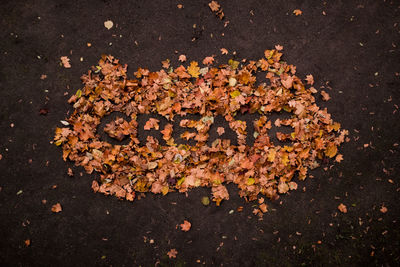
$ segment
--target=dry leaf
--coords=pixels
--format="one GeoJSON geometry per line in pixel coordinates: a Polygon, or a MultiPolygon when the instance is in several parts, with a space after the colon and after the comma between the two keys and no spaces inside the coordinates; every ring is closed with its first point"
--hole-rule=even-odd
{"type": "Polygon", "coordinates": [[[300,9],[296,9],[292,12],[297,16],[302,15],[302,11],[300,9]]]}
{"type": "Polygon", "coordinates": [[[324,101],[328,101],[330,98],[329,94],[323,90],[321,92],[322,98],[324,101]]]}
{"type": "Polygon", "coordinates": [[[108,20],[104,22],[104,26],[109,30],[113,27],[113,22],[110,20],[108,20]]]}
{"type": "Polygon", "coordinates": [[[222,55],[227,55],[228,54],[228,50],[224,48],[221,48],[220,50],[222,55]]]}
{"type": "Polygon", "coordinates": [[[218,127],[217,130],[218,135],[220,136],[225,133],[225,131],[223,127],[218,127]]]}
{"type": "Polygon", "coordinates": [[[388,211],[387,206],[386,208],[383,204],[380,210],[381,213],[386,213],[388,211]]]}
{"type": "Polygon", "coordinates": [[[343,213],[347,213],[347,207],[345,205],[341,203],[338,207],[339,211],[343,213]]]}
{"type": "Polygon", "coordinates": [[[186,56],[182,54],[182,55],[179,56],[179,61],[181,62],[185,62],[187,60],[186,56]]]}
{"type": "Polygon", "coordinates": [[[61,59],[62,65],[66,68],[71,68],[71,66],[69,62],[70,62],[70,60],[67,56],[63,56],[59,59],[61,59]]]}
{"type": "Polygon", "coordinates": [[[214,58],[215,57],[212,56],[204,58],[202,63],[205,65],[208,65],[213,63],[214,59],[214,58]]]}
{"type": "Polygon", "coordinates": [[[186,232],[190,230],[191,226],[191,223],[189,221],[185,220],[184,219],[184,223],[180,224],[181,230],[186,232]]]}
{"type": "Polygon", "coordinates": [[[178,253],[179,252],[175,249],[171,249],[168,253],[167,251],[167,254],[170,259],[172,258],[176,258],[176,256],[178,253]]]}
{"type": "Polygon", "coordinates": [[[187,68],[188,72],[192,77],[197,78],[198,78],[198,77],[200,73],[199,70],[201,69],[198,67],[198,63],[195,61],[193,61],[189,64],[191,65],[187,68]]]}
{"type": "Polygon", "coordinates": [[[313,85],[314,84],[314,80],[313,75],[309,74],[310,75],[306,75],[306,78],[307,84],[313,85]]]}
{"type": "Polygon", "coordinates": [[[58,204],[53,205],[51,209],[52,212],[57,213],[62,211],[62,207],[61,207],[60,203],[56,203],[58,204]]]}
{"type": "Polygon", "coordinates": [[[220,8],[220,6],[217,1],[212,1],[208,4],[210,8],[213,12],[214,12],[218,11],[220,8]]]}
{"type": "Polygon", "coordinates": [[[278,51],[279,51],[283,50],[283,46],[282,46],[278,44],[279,45],[275,45],[275,49],[278,51]]]}

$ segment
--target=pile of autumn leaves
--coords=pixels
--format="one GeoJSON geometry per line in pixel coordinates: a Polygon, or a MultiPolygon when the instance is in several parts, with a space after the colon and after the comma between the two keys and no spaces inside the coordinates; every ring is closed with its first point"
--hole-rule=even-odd
{"type": "MultiPolygon", "coordinates": [[[[295,75],[296,67],[281,60],[281,47],[277,45],[276,49],[265,51],[264,57],[256,61],[237,61],[232,59],[226,64],[216,67],[212,65],[214,58],[208,57],[200,64],[194,61],[188,66],[170,67],[169,60],[163,61],[163,68],[155,73],[139,67],[132,80],[127,77],[127,67],[111,56],[103,56],[97,65],[81,78],[84,85],[68,102],[73,103],[74,111],[64,123],[65,127],[56,129],[55,144],[62,147],[64,160],[69,159],[81,166],[89,173],[96,171],[100,173],[101,179],[92,183],[92,190],[132,201],[148,192],[165,195],[172,191],[187,192],[191,187],[211,187],[212,199],[218,206],[223,199],[230,199],[225,183],[235,183],[238,187],[240,196],[250,201],[257,199],[260,194],[270,199],[277,199],[280,195],[297,188],[295,180],[305,180],[308,169],[318,168],[320,159],[333,158],[340,163],[343,155],[338,154],[338,146],[346,140],[347,130],[340,130],[340,124],[332,121],[330,114],[316,105],[314,95],[319,92],[312,86],[314,82],[312,76],[308,75],[305,83],[295,75]],[[150,119],[144,127],[145,131],[152,129],[160,130],[166,145],[161,145],[155,137],[148,136],[146,145],[141,145],[137,137],[138,129],[137,118],[138,114],[160,114],[170,122],[163,129],[159,129],[158,119],[150,119]],[[216,116],[223,116],[237,135],[238,145],[232,145],[229,140],[217,139],[208,147],[208,132],[216,116]],[[113,112],[121,112],[130,117],[129,121],[119,118],[107,125],[104,131],[118,140],[129,137],[130,143],[126,145],[113,145],[101,140],[98,127],[102,119],[113,112]],[[174,117],[200,113],[201,121],[182,119],[179,126],[192,130],[182,133],[181,138],[198,142],[193,146],[176,144],[172,134],[174,117]],[[255,141],[253,146],[246,145],[247,126],[245,121],[238,120],[234,117],[242,112],[259,113],[260,118],[254,122],[254,133],[255,141]],[[293,128],[290,134],[279,132],[275,136],[287,145],[273,143],[268,133],[273,123],[276,127],[287,126],[293,128]],[[270,115],[289,111],[291,118],[270,121],[270,115]],[[263,72],[265,82],[256,83],[257,72],[263,72]]],[[[261,197],[255,213],[260,215],[268,209],[261,197]]],[[[330,97],[324,92],[324,100],[330,97]]]]}

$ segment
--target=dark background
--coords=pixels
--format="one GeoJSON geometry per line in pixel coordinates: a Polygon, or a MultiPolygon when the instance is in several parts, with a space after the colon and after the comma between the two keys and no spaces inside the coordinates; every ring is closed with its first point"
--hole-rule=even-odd
{"type": "Polygon", "coordinates": [[[113,1],[109,0],[73,1],[0,1],[1,34],[0,51],[0,155],[0,266],[154,266],[158,261],[162,265],[193,266],[198,264],[240,266],[331,265],[398,265],[400,260],[399,199],[399,144],[400,66],[400,5],[398,1],[259,1],[219,0],[226,17],[222,22],[207,8],[208,1],[113,1]],[[200,197],[210,195],[210,188],[194,189],[187,194],[171,193],[164,197],[148,194],[146,198],[131,203],[91,192],[91,180],[97,176],[85,174],[83,169],[62,160],[62,150],[51,143],[56,128],[72,109],[66,100],[81,87],[80,76],[99,60],[102,53],[109,53],[129,65],[129,76],[140,66],[155,71],[161,68],[161,61],[170,58],[172,66],[177,67],[179,54],[186,54],[189,62],[214,54],[218,63],[225,63],[236,50],[236,58],[260,59],[265,49],[271,49],[276,43],[284,46],[284,60],[297,66],[298,76],[304,79],[306,74],[313,73],[318,91],[325,89],[333,99],[324,103],[318,93],[318,105],[328,108],[334,119],[350,132],[351,141],[339,148],[344,157],[342,163],[327,163],[310,173],[315,177],[299,183],[300,188],[274,202],[268,201],[270,211],[260,220],[251,213],[254,203],[247,203],[238,197],[234,186],[228,186],[231,198],[219,207],[202,205],[200,197]],[[175,227],[186,219],[192,223],[191,231],[185,233],[175,227]],[[67,69],[60,66],[60,56],[69,56],[73,68],[67,69]],[[51,205],[60,202],[64,210],[57,214],[51,212],[51,205]],[[172,247],[178,250],[177,258],[170,260],[166,254],[172,247]],[[340,213],[336,207],[343,202],[348,208],[348,214],[340,213]],[[108,31],[103,24],[108,18],[114,22],[114,27],[108,31]],[[230,51],[229,56],[221,56],[219,49],[223,47],[230,51]],[[302,9],[303,15],[297,17],[292,14],[294,9],[302,9]],[[39,115],[39,109],[48,109],[48,115],[39,115]],[[74,170],[74,177],[67,176],[69,166],[74,170]],[[386,214],[379,211],[383,204],[388,210],[386,214]],[[243,212],[236,212],[238,206],[244,206],[243,212]],[[48,79],[40,80],[41,74],[46,74],[48,79]],[[183,4],[183,9],[178,9],[176,4],[183,4]],[[24,244],[29,238],[30,246],[24,244]]]}

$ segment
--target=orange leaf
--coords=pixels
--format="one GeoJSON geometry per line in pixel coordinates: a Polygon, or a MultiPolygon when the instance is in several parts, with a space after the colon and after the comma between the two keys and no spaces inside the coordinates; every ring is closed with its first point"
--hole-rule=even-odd
{"type": "Polygon", "coordinates": [[[302,15],[302,11],[300,9],[296,9],[292,12],[297,16],[302,15]]]}
{"type": "Polygon", "coordinates": [[[53,205],[51,209],[52,212],[57,213],[62,211],[62,207],[61,207],[60,203],[56,203],[58,204],[53,205]]]}
{"type": "Polygon", "coordinates": [[[188,72],[192,77],[197,78],[199,76],[200,72],[199,73],[200,68],[198,66],[198,62],[194,61],[193,61],[189,64],[191,65],[187,68],[188,72]]]}
{"type": "Polygon", "coordinates": [[[184,223],[180,224],[181,230],[186,232],[190,230],[191,226],[191,223],[189,221],[185,220],[184,219],[184,223]]]}
{"type": "Polygon", "coordinates": [[[345,205],[341,203],[338,207],[339,211],[343,213],[347,213],[347,207],[345,205]]]}
{"type": "Polygon", "coordinates": [[[167,254],[169,258],[176,258],[176,256],[178,253],[179,252],[175,249],[171,249],[168,253],[167,251],[167,254]]]}

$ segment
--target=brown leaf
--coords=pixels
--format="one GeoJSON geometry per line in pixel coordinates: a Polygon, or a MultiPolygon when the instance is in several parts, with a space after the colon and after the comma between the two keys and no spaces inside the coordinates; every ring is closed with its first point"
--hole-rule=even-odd
{"type": "Polygon", "coordinates": [[[347,207],[345,205],[341,203],[338,207],[339,211],[343,213],[347,213],[347,207]]]}
{"type": "Polygon", "coordinates": [[[167,254],[170,259],[172,258],[176,258],[176,256],[178,253],[179,252],[175,249],[171,249],[168,253],[167,251],[167,254]]]}
{"type": "Polygon", "coordinates": [[[185,220],[184,219],[184,223],[180,224],[181,230],[186,232],[190,230],[191,226],[191,223],[189,221],[185,220]]]}
{"type": "Polygon", "coordinates": [[[221,48],[220,50],[222,55],[227,55],[228,54],[228,50],[224,48],[221,48]]]}
{"type": "Polygon", "coordinates": [[[62,65],[66,68],[71,68],[71,66],[69,62],[70,60],[67,56],[63,56],[59,59],[61,59],[62,65]]]}
{"type": "Polygon", "coordinates": [[[328,101],[330,98],[329,94],[323,90],[321,92],[322,98],[324,101],[328,101]]]}
{"type": "Polygon", "coordinates": [[[186,55],[182,55],[184,54],[180,55],[178,60],[181,62],[185,62],[187,60],[186,55]]]}
{"type": "Polygon", "coordinates": [[[61,207],[60,203],[56,203],[58,204],[53,205],[51,209],[52,212],[57,213],[62,211],[62,207],[61,207]]]}
{"type": "Polygon", "coordinates": [[[293,11],[293,15],[294,14],[297,16],[302,15],[302,11],[300,9],[296,9],[293,11]]]}

